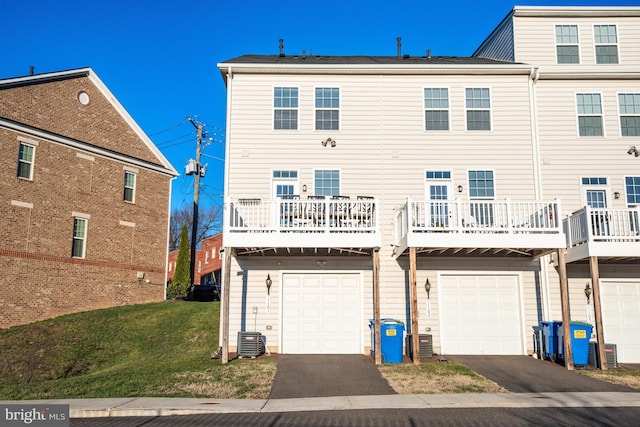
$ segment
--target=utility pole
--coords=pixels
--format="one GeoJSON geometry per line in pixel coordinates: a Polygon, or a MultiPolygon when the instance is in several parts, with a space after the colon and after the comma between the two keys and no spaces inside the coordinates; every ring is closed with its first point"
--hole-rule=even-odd
{"type": "MultiPolygon", "coordinates": [[[[198,218],[199,188],[199,183],[202,171],[200,163],[202,134],[203,132],[203,124],[199,122],[197,123],[191,118],[188,119],[197,130],[196,152],[195,167],[195,171],[193,171],[195,175],[194,188],[193,214],[192,219],[192,228],[190,250],[190,286],[194,285],[196,257],[196,253],[198,218]]],[[[187,168],[187,173],[189,176],[189,165],[187,168]]]]}

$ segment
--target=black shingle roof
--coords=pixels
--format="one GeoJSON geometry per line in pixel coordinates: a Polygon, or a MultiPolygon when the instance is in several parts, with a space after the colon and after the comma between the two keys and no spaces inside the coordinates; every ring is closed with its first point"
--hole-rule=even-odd
{"type": "Polygon", "coordinates": [[[488,59],[472,57],[440,56],[415,56],[405,55],[401,57],[395,56],[351,56],[287,55],[283,56],[277,55],[261,55],[247,54],[224,61],[225,64],[261,64],[284,65],[298,65],[302,64],[319,65],[425,65],[507,65],[513,63],[488,59]]]}

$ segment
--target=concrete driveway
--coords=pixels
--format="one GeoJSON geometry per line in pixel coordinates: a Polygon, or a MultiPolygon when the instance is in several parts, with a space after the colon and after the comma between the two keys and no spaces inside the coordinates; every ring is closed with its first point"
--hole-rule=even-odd
{"type": "Polygon", "coordinates": [[[516,393],[574,392],[638,392],[631,388],[602,381],[582,375],[574,371],[568,371],[562,366],[550,361],[536,359],[528,356],[468,356],[457,355],[453,356],[445,356],[448,360],[460,363],[488,379],[492,380],[509,391],[516,393]]]}
{"type": "Polygon", "coordinates": [[[382,376],[369,356],[362,355],[278,355],[277,369],[269,397],[271,399],[341,396],[376,395],[390,395],[396,393],[382,376]]]}

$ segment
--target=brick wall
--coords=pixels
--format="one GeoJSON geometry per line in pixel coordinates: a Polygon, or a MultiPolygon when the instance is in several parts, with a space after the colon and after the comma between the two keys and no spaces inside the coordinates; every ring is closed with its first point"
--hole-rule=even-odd
{"type": "MultiPolygon", "coordinates": [[[[164,300],[170,175],[58,143],[0,127],[0,272],[0,328],[27,323],[67,313],[126,304],[164,300]],[[85,259],[71,258],[73,212],[89,216],[88,222],[85,259]],[[25,139],[36,144],[33,181],[16,178],[19,141],[25,139]],[[137,171],[135,203],[123,202],[124,167],[137,171]],[[138,271],[146,273],[143,281],[138,280],[138,271]]],[[[86,142],[96,142],[141,159],[155,159],[149,150],[87,78],[0,90],[0,117],[8,117],[20,123],[28,123],[86,142]],[[80,88],[91,93],[91,103],[82,107],[75,97],[80,88]]]]}

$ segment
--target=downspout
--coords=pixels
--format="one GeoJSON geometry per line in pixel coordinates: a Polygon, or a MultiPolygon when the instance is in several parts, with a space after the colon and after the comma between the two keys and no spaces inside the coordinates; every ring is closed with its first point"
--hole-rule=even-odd
{"type": "MultiPolygon", "coordinates": [[[[536,85],[539,78],[539,68],[532,66],[529,78],[529,88],[531,133],[534,188],[536,200],[543,200],[544,195],[543,193],[541,160],[537,112],[537,100],[536,85]]],[[[549,282],[549,267],[550,255],[546,255],[540,259],[540,284],[542,316],[542,320],[549,320],[551,316],[550,291],[549,282]]]]}

